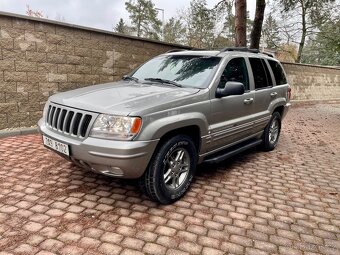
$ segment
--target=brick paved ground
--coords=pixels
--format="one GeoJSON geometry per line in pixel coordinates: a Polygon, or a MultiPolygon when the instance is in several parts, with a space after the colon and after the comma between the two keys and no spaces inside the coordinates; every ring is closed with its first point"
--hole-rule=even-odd
{"type": "Polygon", "coordinates": [[[211,166],[201,166],[190,191],[182,200],[170,206],[160,206],[143,197],[131,181],[118,181],[81,170],[43,147],[39,136],[33,135],[0,139],[0,254],[178,254],[320,254],[340,254],[340,105],[318,105],[294,107],[286,119],[279,146],[274,152],[266,153],[255,150],[245,153],[219,165],[211,166]]]}

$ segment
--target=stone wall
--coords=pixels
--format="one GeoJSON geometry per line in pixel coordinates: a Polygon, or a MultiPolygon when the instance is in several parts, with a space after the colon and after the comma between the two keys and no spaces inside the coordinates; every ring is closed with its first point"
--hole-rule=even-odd
{"type": "MultiPolygon", "coordinates": [[[[180,45],[169,44],[127,36],[123,36],[115,33],[57,22],[0,12],[0,129],[29,126],[35,125],[42,114],[43,105],[48,97],[54,93],[89,85],[117,80],[142,63],[154,56],[175,48],[188,48],[180,45]]],[[[340,98],[339,69],[290,64],[288,63],[284,65],[293,88],[293,99],[325,99],[340,98]]]]}
{"type": "Polygon", "coordinates": [[[307,65],[301,64],[287,63],[283,63],[283,65],[288,77],[288,80],[292,88],[292,100],[329,100],[340,99],[340,68],[335,68],[320,66],[307,65]]]}

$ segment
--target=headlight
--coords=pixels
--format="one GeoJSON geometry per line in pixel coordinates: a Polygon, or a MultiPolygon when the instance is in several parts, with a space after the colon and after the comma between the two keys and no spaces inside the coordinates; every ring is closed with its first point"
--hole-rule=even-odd
{"type": "Polygon", "coordinates": [[[139,133],[142,124],[142,120],[138,117],[126,117],[103,114],[100,114],[97,118],[91,129],[90,136],[93,137],[110,139],[119,140],[130,140],[139,133]]]}

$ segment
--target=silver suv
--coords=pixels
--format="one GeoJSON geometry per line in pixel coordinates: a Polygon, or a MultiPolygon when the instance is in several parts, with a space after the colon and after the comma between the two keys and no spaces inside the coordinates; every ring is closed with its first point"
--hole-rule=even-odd
{"type": "Polygon", "coordinates": [[[289,108],[290,90],[284,71],[280,63],[271,56],[244,48],[227,48],[220,51],[171,51],[154,58],[139,67],[120,81],[82,88],[54,95],[50,97],[43,111],[43,117],[39,122],[39,128],[42,135],[44,145],[81,167],[110,176],[124,178],[138,178],[142,189],[150,198],[164,204],[172,203],[181,197],[187,190],[192,182],[197,164],[204,162],[214,163],[222,161],[235,154],[260,144],[265,151],[273,150],[278,143],[282,120],[289,108]]]}

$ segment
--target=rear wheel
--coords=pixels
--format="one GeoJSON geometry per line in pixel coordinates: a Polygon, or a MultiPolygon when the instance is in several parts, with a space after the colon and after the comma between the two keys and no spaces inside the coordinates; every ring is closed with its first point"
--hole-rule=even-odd
{"type": "Polygon", "coordinates": [[[142,189],[150,198],[163,204],[169,204],[174,202],[184,195],[188,189],[194,176],[197,162],[197,152],[194,144],[191,138],[185,135],[177,135],[162,143],[156,152],[143,176],[140,179],[140,184],[142,189]]]}
{"type": "Polygon", "coordinates": [[[272,150],[277,146],[279,139],[281,128],[281,116],[279,112],[274,112],[269,122],[264,131],[263,140],[262,146],[265,151],[270,151],[272,150]]]}

